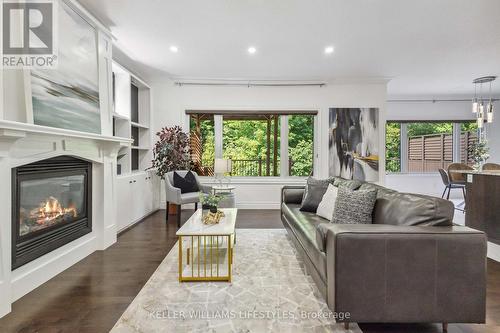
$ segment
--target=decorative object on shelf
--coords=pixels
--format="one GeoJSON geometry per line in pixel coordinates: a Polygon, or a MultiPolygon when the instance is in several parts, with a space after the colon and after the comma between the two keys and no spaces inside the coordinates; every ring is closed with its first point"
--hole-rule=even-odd
{"type": "Polygon", "coordinates": [[[494,110],[493,102],[495,101],[492,97],[491,84],[496,78],[496,76],[487,76],[483,77],[477,78],[473,80],[475,92],[472,101],[472,112],[476,115],[477,119],[477,125],[481,132],[484,125],[484,123],[493,123],[493,108],[494,110]],[[489,82],[489,98],[485,100],[487,100],[486,109],[486,113],[482,92],[482,85],[489,82]],[[477,86],[479,83],[479,98],[477,92],[477,86]]]}
{"type": "Polygon", "coordinates": [[[226,159],[216,158],[214,164],[214,172],[219,182],[219,185],[222,186],[224,180],[227,180],[227,185],[231,184],[230,183],[230,178],[226,177],[225,178],[225,173],[229,173],[232,172],[232,160],[230,159],[226,159]]]}
{"type": "Polygon", "coordinates": [[[27,76],[30,87],[29,92],[32,98],[27,101],[28,119],[37,125],[47,126],[100,134],[101,130],[99,99],[97,36],[95,28],[91,25],[62,0],[58,7],[59,28],[58,67],[54,69],[32,69],[27,76]]]}
{"type": "Polygon", "coordinates": [[[189,135],[183,132],[181,126],[174,126],[172,127],[164,127],[156,134],[159,138],[153,149],[153,155],[152,166],[148,169],[155,169],[156,174],[162,179],[164,179],[167,172],[178,170],[189,170],[191,166],[191,160],[189,146],[189,135]]]}
{"type": "Polygon", "coordinates": [[[211,211],[206,214],[202,216],[202,220],[204,224],[209,225],[218,224],[225,215],[222,211],[219,210],[215,212],[215,213],[211,211]]]}
{"type": "Polygon", "coordinates": [[[329,108],[329,176],[338,176],[348,179],[356,179],[366,181],[379,181],[379,115],[378,108],[329,108]]]}
{"type": "Polygon", "coordinates": [[[213,213],[217,212],[217,209],[220,202],[224,197],[223,195],[219,194],[206,194],[200,193],[200,196],[199,196],[203,211],[208,210],[213,213]]]}
{"type": "Polygon", "coordinates": [[[490,156],[489,153],[489,149],[487,140],[483,139],[483,140],[476,142],[471,143],[469,147],[468,154],[469,158],[474,161],[474,169],[479,171],[480,169],[481,171],[482,164],[488,160],[490,156]]]}

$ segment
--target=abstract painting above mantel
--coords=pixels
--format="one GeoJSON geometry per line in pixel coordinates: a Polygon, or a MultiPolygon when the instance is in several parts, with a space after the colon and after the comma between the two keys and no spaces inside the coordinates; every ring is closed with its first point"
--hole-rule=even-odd
{"type": "Polygon", "coordinates": [[[367,181],[379,181],[379,112],[378,108],[329,108],[329,176],[338,176],[349,179],[355,179],[367,181]]]}
{"type": "Polygon", "coordinates": [[[32,69],[30,77],[31,87],[33,124],[68,129],[78,131],[94,133],[101,133],[101,127],[99,101],[98,63],[96,31],[89,23],[63,1],[61,1],[59,6],[59,25],[58,34],[59,40],[58,69],[32,69]]]}

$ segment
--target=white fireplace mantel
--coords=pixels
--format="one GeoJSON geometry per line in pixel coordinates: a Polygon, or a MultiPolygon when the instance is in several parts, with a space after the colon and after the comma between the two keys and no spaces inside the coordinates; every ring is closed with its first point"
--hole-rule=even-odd
{"type": "Polygon", "coordinates": [[[13,302],[93,252],[105,249],[116,242],[117,229],[116,225],[116,157],[120,149],[131,145],[132,139],[100,135],[3,120],[0,120],[0,283],[0,318],[9,312],[13,302]],[[62,155],[69,155],[92,162],[92,232],[83,236],[12,271],[11,266],[11,247],[12,171],[15,167],[62,155]]]}
{"type": "Polygon", "coordinates": [[[46,137],[63,137],[67,139],[81,139],[95,141],[106,147],[118,149],[125,147],[130,146],[133,141],[132,139],[110,136],[106,136],[98,134],[81,132],[64,129],[50,127],[31,124],[5,120],[0,120],[0,157],[8,157],[4,154],[9,151],[12,144],[18,140],[24,138],[28,135],[38,135],[46,137]]]}

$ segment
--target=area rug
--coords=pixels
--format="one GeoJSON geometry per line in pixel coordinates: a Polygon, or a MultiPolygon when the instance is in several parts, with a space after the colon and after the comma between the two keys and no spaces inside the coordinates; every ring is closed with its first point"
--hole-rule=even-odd
{"type": "Polygon", "coordinates": [[[310,276],[305,273],[303,262],[290,242],[285,229],[236,229],[237,241],[234,251],[233,282],[178,282],[178,246],[174,246],[155,272],[115,325],[111,332],[242,332],[362,332],[356,324],[351,324],[349,331],[344,330],[343,324],[335,323],[335,316],[329,309],[310,276]]]}

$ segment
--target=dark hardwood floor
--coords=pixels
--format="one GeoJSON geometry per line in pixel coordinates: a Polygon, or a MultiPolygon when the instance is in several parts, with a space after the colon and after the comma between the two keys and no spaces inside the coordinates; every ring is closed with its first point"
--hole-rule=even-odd
{"type": "MultiPolygon", "coordinates": [[[[0,332],[90,332],[95,333],[108,332],[143,286],[175,243],[175,217],[171,216],[169,224],[165,224],[165,211],[161,210],[148,217],[134,227],[120,235],[117,243],[104,251],[98,251],[79,262],[14,303],[12,312],[0,320],[0,332]]],[[[500,263],[488,261],[488,283],[487,306],[488,316],[486,325],[449,325],[449,333],[480,332],[500,332],[500,263]]],[[[278,210],[239,210],[237,228],[282,228],[278,210]]],[[[401,325],[361,324],[364,333],[394,332],[441,332],[440,325],[401,325]]],[[[184,211],[182,215],[183,222],[191,215],[193,211],[184,211]]]]}

